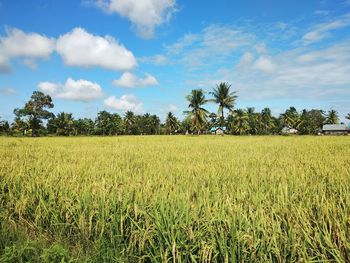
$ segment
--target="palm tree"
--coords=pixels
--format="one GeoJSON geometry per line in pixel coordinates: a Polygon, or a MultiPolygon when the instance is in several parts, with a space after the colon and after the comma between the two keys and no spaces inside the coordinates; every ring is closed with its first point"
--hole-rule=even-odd
{"type": "Polygon", "coordinates": [[[214,99],[210,101],[212,101],[218,104],[219,104],[218,113],[220,117],[220,125],[224,127],[224,119],[225,121],[224,114],[224,109],[226,109],[232,112],[234,107],[235,101],[237,97],[236,92],[230,92],[231,85],[230,85],[226,82],[222,82],[218,85],[217,85],[213,92],[209,93],[214,96],[214,99]]]}
{"type": "Polygon", "coordinates": [[[269,134],[272,128],[273,129],[275,125],[272,116],[271,109],[267,107],[261,111],[261,118],[264,131],[265,134],[269,134]]]}
{"type": "Polygon", "coordinates": [[[255,112],[255,108],[253,107],[247,107],[246,111],[248,118],[249,130],[249,134],[258,134],[259,130],[260,130],[259,127],[261,123],[261,117],[259,113],[255,112]]]}
{"type": "Polygon", "coordinates": [[[23,134],[21,135],[26,135],[27,131],[30,129],[30,125],[28,121],[27,120],[23,120],[18,116],[16,116],[13,123],[12,124],[11,129],[17,132],[21,132],[23,134]]]}
{"type": "Polygon", "coordinates": [[[69,113],[62,112],[57,115],[56,120],[57,134],[60,135],[66,135],[64,136],[70,135],[73,129],[73,125],[74,121],[72,114],[70,113],[69,113]]]}
{"type": "Polygon", "coordinates": [[[189,103],[188,107],[192,110],[183,112],[189,116],[187,117],[190,121],[193,130],[197,131],[199,135],[202,128],[203,129],[205,125],[206,124],[208,111],[202,107],[204,104],[208,102],[205,97],[204,92],[200,89],[196,89],[192,90],[190,95],[186,96],[186,99],[189,103]]]}
{"type": "Polygon", "coordinates": [[[228,119],[230,128],[233,133],[241,135],[246,133],[249,129],[249,118],[247,112],[241,109],[237,109],[230,115],[228,119]]]}
{"type": "Polygon", "coordinates": [[[295,107],[291,107],[284,112],[286,113],[283,113],[280,115],[283,125],[287,126],[291,128],[298,129],[301,123],[301,117],[295,107]]]}
{"type": "Polygon", "coordinates": [[[349,120],[350,120],[350,114],[349,112],[345,118],[349,120]]]}
{"type": "Polygon", "coordinates": [[[154,134],[160,134],[160,120],[158,116],[156,115],[152,115],[150,116],[151,128],[152,126],[151,131],[151,133],[154,134]]]}
{"type": "Polygon", "coordinates": [[[135,123],[135,116],[133,112],[132,111],[128,111],[125,113],[124,120],[126,129],[127,133],[127,134],[131,134],[132,127],[135,123]]]}
{"type": "Polygon", "coordinates": [[[166,123],[166,129],[168,134],[172,134],[178,127],[178,121],[174,115],[172,115],[174,114],[170,112],[167,114],[166,123]]]}
{"type": "Polygon", "coordinates": [[[327,117],[326,120],[326,124],[338,124],[339,122],[339,118],[338,113],[337,111],[332,109],[333,110],[328,111],[327,117]]]}
{"type": "Polygon", "coordinates": [[[214,127],[218,124],[217,115],[216,113],[210,113],[208,117],[210,118],[209,124],[210,122],[210,128],[214,127]]]}

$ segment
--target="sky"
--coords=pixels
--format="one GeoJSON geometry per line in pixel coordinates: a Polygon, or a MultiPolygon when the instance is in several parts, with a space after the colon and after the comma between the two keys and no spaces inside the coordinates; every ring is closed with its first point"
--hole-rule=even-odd
{"type": "MultiPolygon", "coordinates": [[[[202,88],[208,97],[215,86],[221,82],[228,82],[238,96],[236,108],[254,107],[258,111],[268,106],[277,115],[292,105],[299,110],[310,109],[337,110],[343,121],[345,115],[350,112],[350,0],[247,0],[243,1],[221,0],[211,1],[193,0],[32,0],[0,0],[0,118],[13,121],[13,108],[22,107],[36,89],[52,96],[55,105],[53,112],[71,112],[75,118],[95,118],[98,111],[105,110],[122,114],[129,109],[140,115],[147,112],[159,115],[163,121],[169,110],[182,119],[188,104],[184,98],[193,89],[202,88]]],[[[217,112],[216,104],[207,104],[208,111],[217,112]]]]}

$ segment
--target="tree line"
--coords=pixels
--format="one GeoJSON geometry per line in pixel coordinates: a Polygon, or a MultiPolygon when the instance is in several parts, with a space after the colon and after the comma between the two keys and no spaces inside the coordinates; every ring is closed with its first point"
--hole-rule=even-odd
{"type": "MultiPolygon", "coordinates": [[[[334,110],[324,111],[320,109],[304,110],[298,112],[295,107],[291,107],[277,117],[273,116],[270,108],[265,108],[259,112],[252,107],[244,109],[236,109],[235,105],[237,97],[236,92],[231,91],[231,87],[228,83],[222,82],[215,87],[209,94],[213,98],[206,98],[205,92],[201,89],[195,89],[185,98],[188,102],[188,110],[184,111],[185,119],[179,120],[171,111],[167,114],[165,122],[161,122],[159,117],[148,113],[141,115],[128,111],[122,116],[116,113],[111,113],[104,110],[99,112],[94,120],[90,118],[84,118],[74,119],[72,113],[61,112],[56,115],[49,111],[54,107],[51,96],[35,90],[30,98],[23,108],[14,109],[15,119],[10,125],[8,121],[0,120],[0,134],[20,136],[43,136],[47,135],[66,136],[83,136],[100,135],[104,136],[115,135],[147,135],[201,133],[207,133],[212,127],[225,127],[225,132],[234,135],[263,135],[280,134],[285,127],[298,130],[299,134],[318,134],[321,130],[323,124],[339,124],[339,114],[334,110]],[[204,107],[209,103],[214,103],[218,105],[217,113],[210,112],[204,107]]],[[[350,113],[345,117],[350,120],[350,113]]]]}

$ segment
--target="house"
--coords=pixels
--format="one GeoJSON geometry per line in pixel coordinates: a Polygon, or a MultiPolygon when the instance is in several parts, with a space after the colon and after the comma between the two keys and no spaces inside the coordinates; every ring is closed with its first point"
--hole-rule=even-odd
{"type": "Polygon", "coordinates": [[[345,135],[350,133],[350,123],[348,128],[344,123],[340,124],[327,124],[323,125],[322,130],[323,134],[328,135],[345,135]]]}
{"type": "Polygon", "coordinates": [[[211,134],[216,135],[223,135],[226,131],[227,130],[226,127],[212,127],[210,130],[211,134]]]}
{"type": "Polygon", "coordinates": [[[282,131],[282,134],[287,134],[285,135],[290,134],[297,134],[298,132],[298,130],[291,127],[286,126],[282,129],[281,133],[282,131]]]}

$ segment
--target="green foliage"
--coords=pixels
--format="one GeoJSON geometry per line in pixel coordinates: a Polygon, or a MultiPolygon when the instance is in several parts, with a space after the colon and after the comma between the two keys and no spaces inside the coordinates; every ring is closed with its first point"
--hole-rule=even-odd
{"type": "Polygon", "coordinates": [[[349,230],[350,204],[350,153],[350,137],[281,137],[263,136],[259,137],[207,136],[144,136],[136,137],[127,136],[103,138],[41,138],[37,140],[0,137],[0,262],[226,262],[350,262],[350,234],[349,230]]]}
{"type": "Polygon", "coordinates": [[[301,124],[301,119],[300,115],[296,109],[295,107],[291,107],[285,111],[286,112],[280,115],[280,120],[284,127],[285,126],[291,128],[298,129],[300,124],[301,124]]]}
{"type": "Polygon", "coordinates": [[[48,120],[47,129],[49,133],[53,133],[60,136],[68,136],[72,134],[73,134],[74,126],[74,119],[72,114],[70,113],[60,112],[62,113],[57,114],[57,116],[54,116],[48,120]]]}
{"type": "Polygon", "coordinates": [[[327,124],[338,124],[339,122],[339,117],[337,111],[336,111],[332,109],[333,110],[328,111],[328,112],[325,122],[327,124]]]}
{"type": "Polygon", "coordinates": [[[32,242],[26,241],[28,242],[22,243],[15,243],[11,246],[7,246],[3,251],[1,256],[0,257],[0,262],[3,263],[14,263],[35,262],[35,259],[39,259],[40,255],[39,255],[38,251],[32,242]]]}
{"type": "Polygon", "coordinates": [[[10,127],[8,121],[2,120],[0,118],[0,135],[3,134],[8,134],[10,130],[10,127]]]}
{"type": "Polygon", "coordinates": [[[106,111],[100,111],[95,121],[95,133],[98,135],[114,135],[119,134],[119,135],[123,133],[123,121],[121,117],[116,113],[112,114],[106,111]]]}
{"type": "Polygon", "coordinates": [[[186,111],[183,113],[187,114],[187,118],[191,124],[191,130],[196,132],[199,134],[205,127],[207,123],[207,115],[210,113],[204,108],[203,107],[208,101],[205,97],[203,90],[199,89],[194,89],[196,90],[192,90],[190,95],[186,96],[186,99],[189,103],[188,108],[190,108],[190,111],[186,111]]]}
{"type": "Polygon", "coordinates": [[[249,130],[249,117],[246,111],[241,109],[236,109],[228,119],[228,125],[230,129],[233,134],[241,135],[246,134],[249,130]]]}
{"type": "Polygon", "coordinates": [[[54,244],[46,248],[45,243],[41,243],[33,241],[25,240],[27,241],[18,240],[13,243],[2,250],[0,254],[0,263],[22,263],[29,262],[52,263],[61,263],[72,262],[72,260],[68,250],[64,248],[59,244],[54,244]]]}
{"type": "Polygon", "coordinates": [[[218,116],[220,116],[220,126],[223,127],[225,118],[224,115],[224,109],[226,109],[232,112],[234,107],[235,101],[237,98],[236,92],[232,92],[230,91],[231,85],[226,82],[220,82],[222,83],[218,84],[210,94],[215,98],[211,100],[219,105],[218,110],[218,116]]]}
{"type": "Polygon", "coordinates": [[[179,126],[177,118],[173,115],[174,114],[170,112],[167,114],[166,121],[166,126],[167,134],[171,134],[175,133],[179,126]]]}
{"type": "Polygon", "coordinates": [[[52,117],[52,113],[47,110],[53,108],[54,105],[50,96],[43,93],[39,91],[34,91],[29,101],[25,104],[24,108],[18,109],[18,108],[13,111],[17,118],[19,118],[18,122],[20,122],[22,117],[27,117],[27,121],[32,133],[32,136],[39,136],[39,129],[41,128],[42,120],[52,117]]]}
{"type": "MultiPolygon", "coordinates": [[[[300,114],[294,106],[288,109],[277,118],[272,115],[270,108],[266,107],[260,112],[256,112],[254,108],[241,109],[233,110],[237,97],[236,92],[230,92],[231,86],[226,81],[218,84],[210,94],[215,98],[207,99],[202,89],[194,89],[187,97],[189,111],[184,111],[186,118],[180,122],[172,113],[168,113],[165,123],[161,123],[160,118],[156,115],[152,115],[148,113],[141,115],[136,115],[131,111],[127,111],[123,118],[117,113],[111,113],[104,110],[99,112],[95,120],[87,118],[74,120],[72,113],[62,112],[55,116],[45,109],[53,108],[53,104],[50,97],[36,90],[23,109],[15,109],[14,113],[16,116],[11,126],[5,121],[0,121],[0,134],[19,136],[27,136],[30,132],[33,136],[44,135],[72,136],[87,135],[100,135],[104,136],[123,135],[152,135],[194,132],[198,134],[202,132],[206,133],[213,127],[226,126],[225,132],[237,135],[263,135],[280,134],[283,128],[292,128],[297,130],[299,134],[318,134],[321,130],[323,124],[339,124],[339,114],[334,110],[330,110],[325,119],[323,110],[303,110],[300,114]],[[217,114],[208,112],[205,108],[206,103],[210,101],[219,105],[217,114]],[[42,124],[42,119],[48,119],[46,128],[42,124]],[[225,120],[224,113],[225,108],[230,112],[225,120]]],[[[346,118],[350,118],[350,114],[346,118]]]]}
{"type": "Polygon", "coordinates": [[[309,111],[305,110],[302,111],[301,118],[300,130],[301,134],[317,134],[321,132],[322,131],[322,127],[325,120],[324,114],[322,110],[318,110],[314,109],[309,111]]]}
{"type": "Polygon", "coordinates": [[[82,119],[74,120],[74,135],[93,135],[95,132],[94,122],[93,120],[88,118],[86,118],[82,119]]]}
{"type": "Polygon", "coordinates": [[[42,254],[41,252],[40,259],[43,261],[41,262],[56,263],[62,263],[69,262],[69,252],[59,244],[54,244],[49,247],[50,248],[43,249],[42,254]]]}

